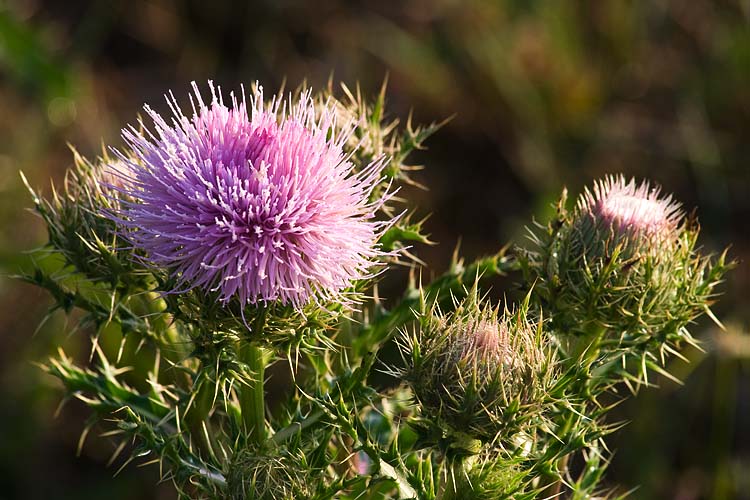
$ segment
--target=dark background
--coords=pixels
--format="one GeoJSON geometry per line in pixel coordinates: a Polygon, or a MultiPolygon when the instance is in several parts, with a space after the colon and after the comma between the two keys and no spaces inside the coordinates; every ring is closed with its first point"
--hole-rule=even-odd
{"type": "MultiPolygon", "coordinates": [[[[21,252],[44,243],[46,234],[39,220],[25,210],[31,203],[17,176],[21,168],[34,186],[46,186],[50,177],[59,182],[71,162],[68,141],[90,158],[101,152],[102,144],[120,145],[119,128],[135,119],[145,101],[165,112],[162,94],[170,89],[185,102],[190,80],[214,80],[228,90],[257,80],[272,90],[285,80],[292,88],[304,80],[318,89],[331,77],[374,94],[389,73],[389,113],[404,120],[413,108],[416,123],[454,117],[416,158],[427,167],[417,177],[430,191],[409,193],[421,214],[432,214],[426,226],[439,246],[415,249],[436,272],[445,268],[458,238],[468,259],[489,253],[509,241],[523,241],[523,226],[534,216],[544,218],[565,184],[575,193],[593,179],[612,172],[654,179],[698,216],[703,224],[702,244],[708,252],[727,247],[740,264],[722,288],[724,295],[715,310],[728,327],[725,333],[703,320],[692,329],[704,342],[705,352],[687,350],[691,363],[669,363],[686,385],[660,380],[661,390],[645,390],[618,410],[616,417],[631,423],[609,441],[616,453],[608,481],[625,489],[641,485],[632,498],[680,500],[750,498],[750,341],[747,332],[750,321],[750,164],[750,1],[558,1],[405,0],[400,2],[327,0],[311,2],[277,1],[248,2],[144,0],[105,2],[0,0],[0,271],[7,276],[27,259],[21,252]]],[[[119,463],[106,467],[113,446],[92,436],[76,458],[75,449],[87,412],[74,403],[52,418],[61,397],[56,385],[35,367],[60,342],[69,352],[85,352],[84,335],[57,313],[34,334],[50,303],[44,293],[4,277],[0,281],[0,499],[173,499],[170,485],[156,486],[157,470],[129,467],[113,479],[119,463]]]]}

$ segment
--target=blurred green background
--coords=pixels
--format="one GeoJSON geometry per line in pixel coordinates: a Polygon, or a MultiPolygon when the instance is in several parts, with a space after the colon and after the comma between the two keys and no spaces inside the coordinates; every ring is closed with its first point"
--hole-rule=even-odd
{"type": "Polygon", "coordinates": [[[731,244],[731,255],[740,261],[715,309],[728,328],[722,332],[705,320],[694,326],[706,352],[688,351],[689,364],[675,360],[670,366],[685,382],[684,387],[660,379],[661,390],[646,390],[620,407],[614,417],[631,422],[608,442],[616,453],[607,479],[641,499],[750,499],[750,274],[747,263],[750,247],[750,0],[558,1],[404,0],[400,2],[328,0],[297,2],[286,0],[247,2],[152,0],[102,1],[0,0],[0,273],[0,499],[174,499],[170,485],[156,486],[157,470],[129,467],[113,479],[120,462],[107,466],[112,445],[90,437],[78,458],[74,453],[87,413],[81,406],[69,404],[53,419],[60,397],[55,385],[34,366],[61,342],[70,350],[85,353],[84,334],[75,331],[75,322],[55,313],[38,329],[50,303],[43,293],[8,278],[28,257],[21,252],[44,243],[46,234],[39,220],[24,209],[32,204],[17,175],[22,168],[33,186],[48,186],[49,178],[60,181],[71,160],[68,141],[90,158],[101,152],[102,144],[120,145],[119,128],[135,120],[145,101],[165,112],[162,94],[171,89],[184,100],[191,80],[213,79],[229,90],[256,80],[273,90],[285,80],[292,88],[305,79],[316,88],[324,87],[330,76],[374,94],[389,73],[389,111],[404,119],[413,107],[416,121],[434,121],[456,114],[417,158],[428,167],[417,176],[430,190],[407,192],[422,214],[432,213],[426,227],[439,246],[416,249],[435,271],[446,267],[455,243],[462,237],[462,253],[469,258],[492,252],[507,241],[523,241],[523,226],[533,216],[543,218],[565,184],[575,193],[591,180],[613,171],[655,180],[697,214],[703,226],[702,245],[713,252],[731,244]]]}

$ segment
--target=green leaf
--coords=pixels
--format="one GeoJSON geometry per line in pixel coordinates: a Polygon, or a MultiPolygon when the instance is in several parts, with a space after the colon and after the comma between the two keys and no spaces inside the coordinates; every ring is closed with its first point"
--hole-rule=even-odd
{"type": "Polygon", "coordinates": [[[398,224],[391,226],[381,237],[379,241],[381,248],[388,253],[396,248],[398,243],[411,242],[415,242],[429,245],[433,243],[429,240],[427,235],[424,235],[420,232],[422,228],[422,220],[419,223],[402,225],[398,224]]]}
{"type": "Polygon", "coordinates": [[[416,492],[411,486],[403,475],[402,475],[392,466],[383,460],[379,461],[380,472],[381,474],[394,480],[396,483],[399,490],[399,499],[410,499],[418,497],[417,496],[416,492]]]}

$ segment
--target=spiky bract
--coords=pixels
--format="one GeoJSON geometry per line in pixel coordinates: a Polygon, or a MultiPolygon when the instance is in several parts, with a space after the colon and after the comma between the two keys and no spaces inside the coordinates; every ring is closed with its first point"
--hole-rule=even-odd
{"type": "Polygon", "coordinates": [[[373,261],[382,255],[375,244],[386,223],[374,221],[374,214],[382,199],[369,200],[370,192],[379,180],[384,161],[380,159],[356,171],[341,148],[356,126],[335,124],[335,111],[316,111],[308,91],[296,100],[264,102],[262,89],[255,90],[248,103],[231,95],[231,104],[225,105],[221,92],[211,84],[212,101],[205,103],[194,83],[193,116],[186,117],[171,94],[168,101],[174,115],[171,124],[148,106],[144,108],[154,124],[155,134],[131,127],[122,132],[135,160],[120,155],[127,168],[116,172],[123,180],[121,191],[133,199],[110,216],[125,228],[128,238],[152,266],[168,269],[178,291],[196,287],[217,292],[223,304],[236,297],[242,305],[275,301],[300,307],[312,300],[351,301],[344,293],[356,280],[369,276],[373,261]]]}

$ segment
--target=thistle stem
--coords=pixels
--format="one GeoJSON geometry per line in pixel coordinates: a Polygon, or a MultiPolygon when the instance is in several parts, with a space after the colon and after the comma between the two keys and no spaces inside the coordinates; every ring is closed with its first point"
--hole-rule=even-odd
{"type": "Polygon", "coordinates": [[[467,457],[457,458],[453,460],[448,469],[448,473],[445,478],[445,482],[442,486],[442,493],[439,498],[442,500],[460,500],[466,492],[461,489],[465,486],[458,482],[463,478],[467,477],[477,460],[477,456],[473,455],[467,457]]]}
{"type": "MultiPolygon", "coordinates": [[[[149,318],[149,322],[156,336],[161,354],[168,360],[176,365],[181,363],[190,355],[190,347],[185,339],[181,338],[175,323],[170,320],[164,312],[167,308],[164,299],[154,292],[148,292],[142,298],[149,318]]],[[[189,390],[192,385],[192,381],[189,375],[181,370],[168,370],[163,373],[171,378],[174,382],[189,390]]]]}
{"type": "MultiPolygon", "coordinates": [[[[247,366],[251,374],[251,380],[240,391],[240,405],[243,422],[251,442],[260,446],[267,438],[265,418],[264,384],[265,380],[266,350],[255,342],[248,342],[240,348],[240,358],[247,366]]],[[[265,324],[266,309],[260,309],[253,326],[253,334],[256,338],[262,335],[265,324]]]]}
{"type": "Polygon", "coordinates": [[[201,451],[213,456],[212,447],[209,415],[212,409],[213,403],[214,388],[211,384],[204,382],[197,387],[193,386],[192,391],[197,392],[196,396],[185,415],[185,419],[190,430],[191,439],[194,439],[201,451]]]}
{"type": "Polygon", "coordinates": [[[262,444],[266,438],[265,411],[264,393],[265,361],[264,349],[255,343],[244,345],[241,351],[242,361],[246,363],[252,375],[252,380],[241,389],[240,400],[241,412],[245,428],[248,433],[250,441],[258,445],[262,444]]]}

